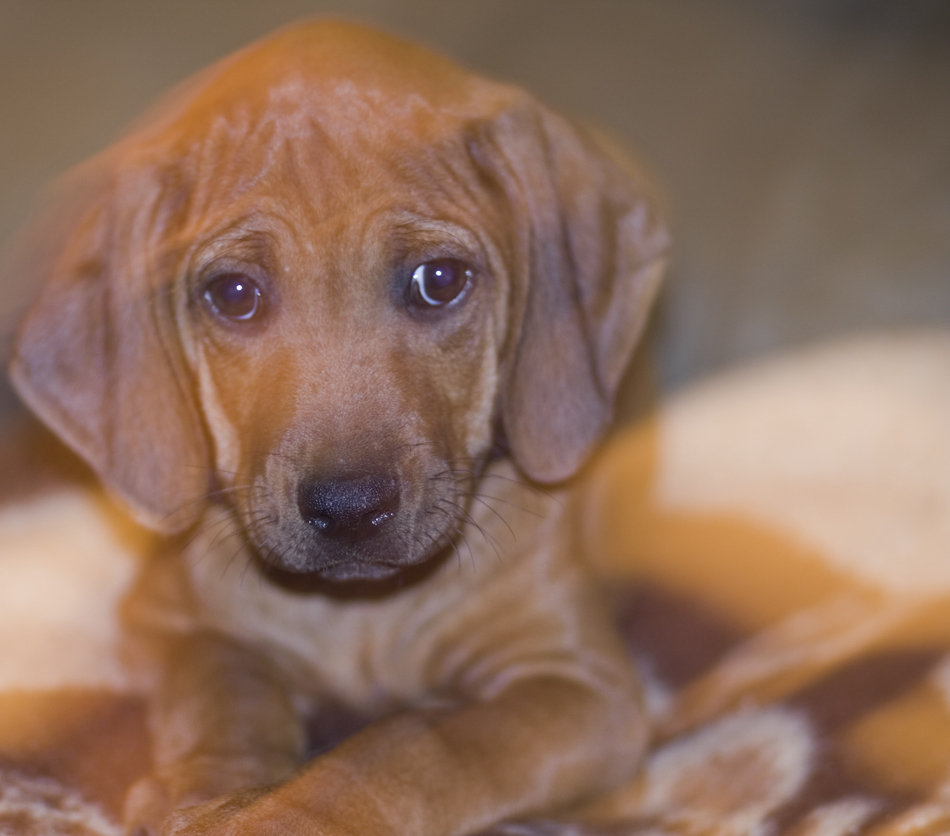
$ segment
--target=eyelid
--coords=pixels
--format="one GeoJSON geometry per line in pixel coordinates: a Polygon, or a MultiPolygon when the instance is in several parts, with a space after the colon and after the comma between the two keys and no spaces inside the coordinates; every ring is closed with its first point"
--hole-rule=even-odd
{"type": "Polygon", "coordinates": [[[467,227],[452,221],[434,219],[430,217],[410,215],[397,222],[394,244],[397,251],[401,251],[407,261],[415,260],[416,264],[441,258],[456,258],[476,265],[480,261],[481,243],[478,236],[471,232],[467,227]]]}

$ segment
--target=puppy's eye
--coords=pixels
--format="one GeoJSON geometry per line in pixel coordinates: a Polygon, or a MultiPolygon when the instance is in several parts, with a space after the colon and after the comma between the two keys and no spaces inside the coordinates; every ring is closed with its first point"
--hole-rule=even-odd
{"type": "Polygon", "coordinates": [[[231,320],[248,320],[258,314],[262,306],[262,294],[258,285],[244,274],[238,273],[226,273],[213,279],[206,288],[205,297],[217,313],[231,320]]]}
{"type": "Polygon", "coordinates": [[[472,270],[465,262],[455,259],[445,258],[424,263],[416,268],[412,275],[410,298],[415,305],[434,307],[442,306],[458,298],[468,285],[472,277],[472,270]]]}

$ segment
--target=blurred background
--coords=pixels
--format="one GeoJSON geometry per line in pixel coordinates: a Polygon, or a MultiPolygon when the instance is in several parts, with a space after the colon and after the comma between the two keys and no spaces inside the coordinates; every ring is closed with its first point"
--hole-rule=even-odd
{"type": "MultiPolygon", "coordinates": [[[[524,85],[548,103],[573,116],[601,123],[634,148],[662,185],[675,238],[673,268],[653,331],[659,382],[666,390],[738,361],[836,335],[871,329],[950,324],[950,0],[326,0],[0,0],[0,246],[10,238],[53,178],[107,144],[158,95],[199,68],[283,24],[306,15],[335,14],[366,21],[428,44],[482,73],[524,85]]],[[[14,317],[32,291],[11,275],[0,289],[0,335],[6,343],[14,317]]],[[[16,411],[10,390],[0,388],[0,421],[16,411]]]]}

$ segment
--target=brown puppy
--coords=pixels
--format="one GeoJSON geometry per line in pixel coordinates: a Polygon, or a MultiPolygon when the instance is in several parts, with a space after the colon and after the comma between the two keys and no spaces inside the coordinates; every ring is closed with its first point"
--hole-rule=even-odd
{"type": "Polygon", "coordinates": [[[647,737],[635,676],[585,576],[562,499],[526,487],[525,479],[560,484],[576,471],[607,424],[616,388],[658,283],[667,238],[636,179],[582,133],[517,89],[478,79],[424,50],[357,26],[323,22],[290,28],[219,63],[185,87],[150,122],[86,167],[60,238],[46,240],[45,290],[21,327],[11,374],[25,401],[85,458],[139,519],[170,534],[169,549],[145,575],[130,607],[131,619],[155,639],[166,668],[154,702],[155,769],[129,796],[127,826],[171,833],[463,834],[505,819],[564,807],[612,787],[635,772],[647,737]],[[380,719],[301,769],[305,714],[333,702],[380,719]]]}

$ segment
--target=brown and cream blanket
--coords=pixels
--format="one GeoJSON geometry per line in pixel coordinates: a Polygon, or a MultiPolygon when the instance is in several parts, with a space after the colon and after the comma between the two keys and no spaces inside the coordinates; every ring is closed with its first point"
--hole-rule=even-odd
{"type": "MultiPolygon", "coordinates": [[[[652,753],[637,783],[573,816],[586,820],[587,833],[699,836],[846,836],[931,836],[950,833],[950,332],[916,332],[853,339],[741,368],[672,396],[649,418],[615,437],[588,470],[582,540],[595,567],[607,580],[621,627],[643,674],[656,732],[652,753]]],[[[116,610],[149,541],[90,487],[6,504],[0,512],[0,834],[115,834],[123,790],[148,767],[148,737],[141,695],[146,687],[125,655],[116,610]]]]}

